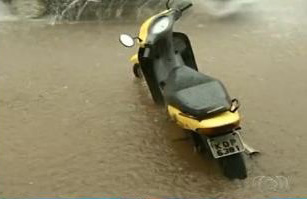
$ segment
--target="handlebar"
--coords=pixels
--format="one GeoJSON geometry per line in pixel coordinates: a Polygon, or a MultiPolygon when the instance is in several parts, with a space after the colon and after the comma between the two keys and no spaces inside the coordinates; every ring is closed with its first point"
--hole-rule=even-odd
{"type": "Polygon", "coordinates": [[[181,12],[183,12],[193,6],[192,2],[191,4],[190,2],[188,5],[180,9],[181,12]]]}
{"type": "Polygon", "coordinates": [[[182,13],[194,5],[191,3],[186,4],[188,5],[181,7],[183,8],[177,7],[177,9],[175,9],[175,20],[177,21],[182,15],[182,13]]]}

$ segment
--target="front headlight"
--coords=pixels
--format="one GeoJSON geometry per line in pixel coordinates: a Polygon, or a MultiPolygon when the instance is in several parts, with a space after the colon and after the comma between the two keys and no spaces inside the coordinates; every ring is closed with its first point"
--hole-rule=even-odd
{"type": "Polygon", "coordinates": [[[152,29],[152,33],[154,34],[158,34],[166,30],[168,27],[170,23],[170,19],[167,17],[163,17],[161,18],[153,25],[152,29]]]}

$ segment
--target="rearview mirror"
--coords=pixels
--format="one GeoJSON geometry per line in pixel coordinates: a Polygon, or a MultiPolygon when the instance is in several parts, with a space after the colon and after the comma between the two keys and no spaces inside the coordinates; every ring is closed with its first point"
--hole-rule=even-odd
{"type": "Polygon", "coordinates": [[[126,47],[130,47],[134,46],[135,43],[134,38],[133,39],[130,35],[126,34],[121,34],[119,39],[121,43],[122,44],[126,47]]]}

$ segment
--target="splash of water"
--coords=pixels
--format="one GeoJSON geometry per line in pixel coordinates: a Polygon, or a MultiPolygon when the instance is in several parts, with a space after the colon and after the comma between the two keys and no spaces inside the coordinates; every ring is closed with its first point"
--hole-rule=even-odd
{"type": "Polygon", "coordinates": [[[142,18],[143,16],[147,16],[163,6],[165,2],[160,0],[71,0],[65,7],[64,9],[57,13],[57,19],[60,20],[67,19],[71,20],[94,19],[102,20],[109,19],[123,19],[128,17],[142,18]]]}
{"type": "Polygon", "coordinates": [[[55,17],[51,17],[54,21],[71,20],[75,21],[86,19],[84,20],[93,19],[97,20],[114,19],[119,19],[136,18],[138,19],[147,17],[152,14],[158,10],[161,10],[164,5],[166,0],[96,0],[28,0],[17,0],[9,1],[12,3],[3,3],[3,0],[0,0],[0,15],[1,19],[10,17],[17,16],[22,19],[27,18],[41,18],[43,13],[48,14],[46,15],[55,17]],[[11,14],[9,10],[14,10],[14,15],[11,14]],[[7,8],[9,5],[10,9],[7,8]]]}
{"type": "MultiPolygon", "coordinates": [[[[93,19],[97,20],[116,19],[142,19],[146,18],[159,10],[164,9],[166,0],[43,0],[13,0],[12,2],[15,2],[15,7],[20,7],[19,9],[14,9],[17,10],[22,11],[23,15],[32,16],[39,16],[44,12],[51,16],[52,23],[65,20],[75,21],[93,19]],[[42,2],[45,2],[44,8],[42,2]]],[[[191,0],[195,3],[202,5],[209,14],[219,17],[224,17],[238,12],[245,6],[250,4],[255,0],[191,0]]],[[[13,15],[9,11],[4,3],[0,0],[0,19],[13,19],[13,15]]],[[[177,2],[181,0],[173,0],[177,2]]],[[[14,7],[13,3],[11,7],[14,7]]]]}
{"type": "Polygon", "coordinates": [[[16,20],[16,17],[12,15],[9,9],[6,4],[0,1],[0,21],[7,21],[16,20]]]}
{"type": "Polygon", "coordinates": [[[252,5],[254,2],[254,0],[199,0],[200,3],[205,9],[209,14],[218,17],[226,17],[237,13],[241,11],[248,6],[252,5]]]}

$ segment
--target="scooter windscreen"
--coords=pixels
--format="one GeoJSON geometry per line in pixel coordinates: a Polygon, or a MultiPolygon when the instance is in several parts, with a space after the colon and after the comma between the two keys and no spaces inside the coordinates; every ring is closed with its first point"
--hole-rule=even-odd
{"type": "Polygon", "coordinates": [[[172,29],[175,22],[176,21],[182,16],[182,12],[192,6],[192,3],[189,1],[184,1],[182,2],[177,4],[173,7],[153,17],[149,24],[150,25],[146,24],[148,26],[144,26],[147,31],[146,37],[140,37],[143,39],[143,43],[149,44],[149,45],[153,44],[158,40],[163,37],[168,36],[172,33],[172,29]]]}
{"type": "Polygon", "coordinates": [[[151,30],[153,34],[157,34],[161,33],[167,29],[169,27],[170,23],[170,18],[166,16],[164,16],[160,18],[153,24],[155,25],[153,25],[151,30]]]}
{"type": "Polygon", "coordinates": [[[174,9],[174,10],[168,13],[167,16],[164,16],[160,18],[158,18],[154,25],[153,24],[152,31],[155,35],[156,34],[160,33],[166,30],[170,25],[170,24],[174,22],[173,19],[177,20],[180,15],[181,17],[181,14],[180,13],[178,17],[178,11],[182,12],[189,8],[193,5],[191,1],[189,0],[184,0],[180,1],[173,1],[171,5],[171,7],[169,7],[169,3],[168,2],[168,7],[174,9]],[[177,11],[174,11],[175,10],[177,11]]]}
{"type": "Polygon", "coordinates": [[[153,21],[150,26],[146,40],[146,44],[153,44],[159,39],[168,35],[172,32],[172,28],[174,24],[175,20],[175,15],[174,17],[175,11],[171,10],[173,11],[170,11],[164,15],[160,16],[153,20],[153,21]]]}

